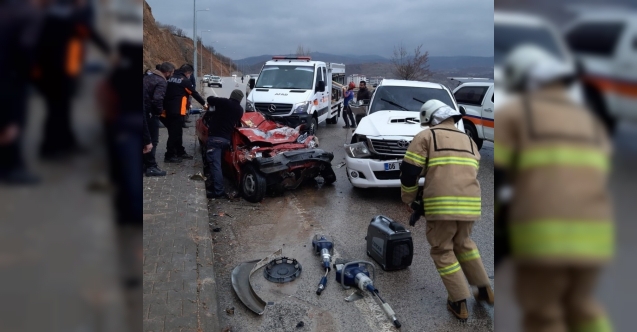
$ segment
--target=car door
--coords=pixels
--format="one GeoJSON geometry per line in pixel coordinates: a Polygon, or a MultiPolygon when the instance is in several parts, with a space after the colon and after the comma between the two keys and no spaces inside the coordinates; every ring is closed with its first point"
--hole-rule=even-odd
{"type": "Polygon", "coordinates": [[[482,120],[484,136],[485,140],[493,141],[494,139],[494,86],[492,85],[487,92],[484,98],[482,109],[482,120]]]}
{"type": "Polygon", "coordinates": [[[633,24],[627,25],[623,35],[620,40],[616,53],[616,58],[614,72],[618,80],[616,88],[616,99],[617,107],[616,114],[621,118],[633,121],[637,121],[637,22],[629,22],[633,24]]]}
{"type": "Polygon", "coordinates": [[[488,91],[492,90],[489,85],[481,85],[472,84],[459,87],[453,94],[457,103],[465,108],[466,113],[463,117],[464,119],[469,121],[475,128],[479,138],[485,138],[485,130],[489,125],[493,127],[493,103],[490,102],[491,107],[490,108],[491,112],[487,112],[491,118],[490,119],[483,119],[483,102],[488,91]]]}
{"type": "Polygon", "coordinates": [[[317,68],[317,78],[315,86],[315,90],[317,91],[315,95],[316,96],[317,104],[316,109],[318,113],[318,122],[320,123],[326,120],[329,115],[329,109],[328,105],[329,105],[328,101],[326,97],[327,87],[324,91],[320,92],[318,90],[318,82],[321,81],[326,82],[324,74],[325,72],[325,66],[321,66],[317,68]]]}

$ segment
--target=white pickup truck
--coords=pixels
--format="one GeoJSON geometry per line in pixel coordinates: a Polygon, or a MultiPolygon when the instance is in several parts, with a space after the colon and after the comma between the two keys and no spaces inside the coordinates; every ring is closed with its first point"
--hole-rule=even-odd
{"type": "Polygon", "coordinates": [[[633,10],[602,9],[586,10],[582,8],[580,15],[565,28],[565,38],[571,50],[575,55],[584,73],[584,90],[588,103],[600,116],[610,131],[614,131],[617,119],[637,122],[637,11],[633,10]]]}
{"type": "Polygon", "coordinates": [[[463,117],[463,121],[465,132],[474,140],[479,150],[482,146],[484,140],[493,142],[494,138],[494,80],[486,78],[468,78],[450,77],[449,79],[462,83],[452,91],[460,108],[464,110],[463,117]]]}
{"type": "MultiPolygon", "coordinates": [[[[429,129],[420,125],[420,107],[430,99],[438,99],[456,110],[460,110],[451,93],[445,86],[435,83],[412,81],[383,79],[375,90],[368,108],[366,116],[362,118],[352,136],[351,143],[344,146],[346,153],[346,171],[348,178],[354,187],[360,188],[379,187],[400,187],[400,165],[411,141],[420,131],[429,129]]],[[[459,130],[464,131],[463,121],[459,121],[456,125],[459,130]]],[[[424,184],[424,178],[420,178],[419,186],[424,184]]]]}

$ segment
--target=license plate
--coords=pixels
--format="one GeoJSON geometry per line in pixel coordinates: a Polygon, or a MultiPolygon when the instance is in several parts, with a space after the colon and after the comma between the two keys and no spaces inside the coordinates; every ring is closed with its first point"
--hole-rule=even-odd
{"type": "Polygon", "coordinates": [[[391,171],[400,170],[400,167],[401,163],[399,162],[392,162],[390,163],[384,163],[385,172],[386,171],[391,171]]]}

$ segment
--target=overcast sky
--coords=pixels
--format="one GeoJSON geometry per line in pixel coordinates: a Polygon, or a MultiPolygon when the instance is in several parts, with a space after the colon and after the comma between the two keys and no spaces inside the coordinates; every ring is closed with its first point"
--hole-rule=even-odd
{"type": "MultiPolygon", "coordinates": [[[[197,9],[210,9],[198,12],[197,30],[213,30],[203,33],[203,41],[206,46],[212,41],[219,41],[212,44],[219,52],[236,60],[266,54],[284,54],[296,51],[298,45],[302,44],[312,51],[335,54],[378,55],[391,58],[394,46],[402,43],[410,50],[420,44],[433,56],[493,56],[493,0],[376,0],[354,1],[335,0],[303,1],[281,0],[244,0],[240,1],[196,0],[197,9]]],[[[191,38],[193,25],[193,0],[147,0],[155,20],[182,28],[191,38]]]]}

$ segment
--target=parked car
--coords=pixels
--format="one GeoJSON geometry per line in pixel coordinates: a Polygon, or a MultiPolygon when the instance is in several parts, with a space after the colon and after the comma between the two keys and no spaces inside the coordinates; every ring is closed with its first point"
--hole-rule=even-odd
{"type": "Polygon", "coordinates": [[[579,16],[574,19],[565,29],[565,37],[571,50],[575,55],[584,73],[584,90],[587,102],[591,108],[595,110],[605,123],[610,132],[614,131],[616,120],[624,120],[637,122],[637,11],[627,10],[589,9],[583,8],[579,16]]]}
{"type": "Polygon", "coordinates": [[[217,76],[211,76],[211,77],[208,83],[208,87],[210,87],[214,85],[219,86],[217,87],[222,88],[222,81],[221,77],[217,76]]]}
{"type": "MultiPolygon", "coordinates": [[[[377,87],[367,109],[367,115],[362,118],[352,136],[351,143],[345,145],[346,155],[346,172],[349,180],[354,187],[362,188],[375,187],[400,187],[400,165],[411,141],[420,131],[429,129],[420,125],[420,107],[430,99],[438,99],[453,108],[460,111],[451,93],[445,86],[435,83],[413,81],[384,79],[377,87]]],[[[455,127],[464,132],[463,122],[459,121],[455,127]]],[[[424,185],[424,179],[420,179],[419,185],[424,185]]]]}
{"type": "MultiPolygon", "coordinates": [[[[242,127],[236,128],[232,136],[230,149],[225,151],[222,158],[222,167],[225,175],[236,183],[245,199],[251,202],[258,202],[262,200],[268,190],[276,193],[288,189],[295,189],[305,181],[321,177],[318,181],[324,184],[331,184],[337,180],[331,164],[333,154],[318,148],[318,139],[314,136],[300,133],[300,128],[291,128],[267,119],[264,115],[258,112],[246,112],[243,116],[241,121],[242,127]]],[[[196,121],[196,133],[198,137],[204,162],[204,173],[208,176],[208,166],[205,155],[208,130],[205,124],[205,117],[213,111],[208,111],[196,121]]]]}
{"type": "Polygon", "coordinates": [[[450,77],[449,79],[462,83],[453,90],[455,99],[460,108],[464,109],[463,124],[466,132],[474,141],[479,149],[481,149],[484,139],[493,142],[494,138],[494,82],[492,79],[480,78],[464,78],[450,77]]]}
{"type": "Polygon", "coordinates": [[[204,83],[208,83],[212,75],[206,74],[208,75],[204,75],[202,79],[204,83]]]}

